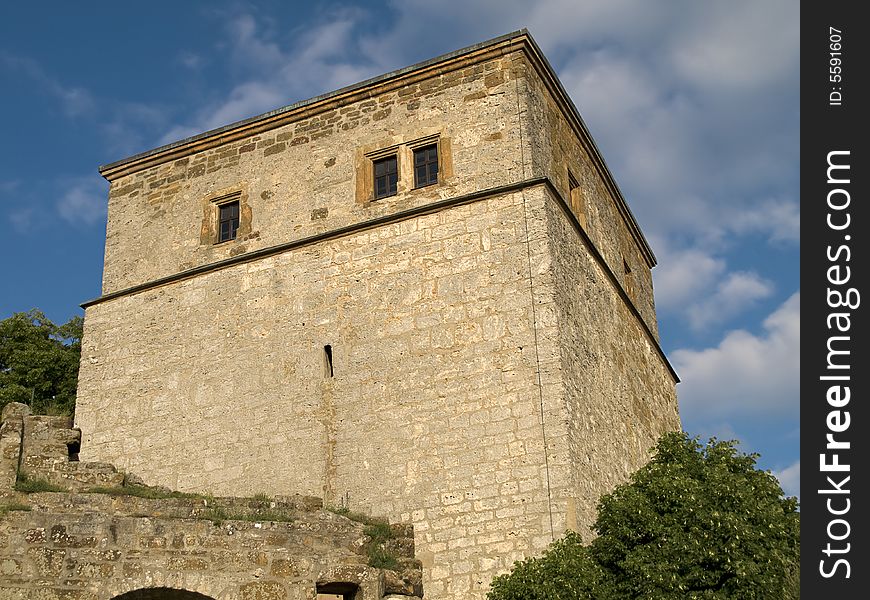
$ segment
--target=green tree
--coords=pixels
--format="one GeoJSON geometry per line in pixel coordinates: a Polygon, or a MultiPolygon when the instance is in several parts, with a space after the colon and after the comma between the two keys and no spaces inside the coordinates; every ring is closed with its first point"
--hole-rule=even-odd
{"type": "Polygon", "coordinates": [[[711,440],[705,446],[683,433],[670,433],[660,438],[652,461],[633,475],[629,481],[601,499],[594,528],[599,536],[585,547],[574,533],[553,544],[545,556],[517,563],[512,573],[494,579],[488,600],[516,600],[528,598],[617,600],[633,598],[654,599],[770,599],[799,597],[799,516],[796,498],[785,498],[775,477],[756,468],[757,455],[737,452],[735,442],[711,440]]]}
{"type": "Polygon", "coordinates": [[[80,356],[83,319],[77,316],[61,326],[55,325],[41,311],[34,309],[25,313],[17,313],[0,322],[0,408],[13,401],[27,403],[37,413],[71,414],[74,409],[80,356]]]}

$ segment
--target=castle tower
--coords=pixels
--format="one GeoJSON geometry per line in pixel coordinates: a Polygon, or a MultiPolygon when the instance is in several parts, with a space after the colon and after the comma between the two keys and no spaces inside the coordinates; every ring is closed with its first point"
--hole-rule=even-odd
{"type": "Polygon", "coordinates": [[[523,30],[104,166],[100,173],[111,182],[102,296],[87,303],[76,421],[82,432],[81,460],[110,462],[152,484],[229,495],[302,493],[323,496],[326,503],[413,523],[427,598],[483,598],[490,579],[520,558],[540,552],[569,528],[588,534],[597,500],[645,462],[659,434],[679,428],[674,374],[659,345],[650,271],[656,260],[571,100],[528,32],[523,30]]]}

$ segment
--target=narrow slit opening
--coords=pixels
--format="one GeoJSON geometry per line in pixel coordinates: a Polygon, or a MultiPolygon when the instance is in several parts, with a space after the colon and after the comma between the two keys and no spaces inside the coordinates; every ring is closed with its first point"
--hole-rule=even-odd
{"type": "Polygon", "coordinates": [[[328,344],[324,346],[324,354],[325,376],[328,378],[332,378],[334,375],[333,360],[332,346],[328,344]]]}

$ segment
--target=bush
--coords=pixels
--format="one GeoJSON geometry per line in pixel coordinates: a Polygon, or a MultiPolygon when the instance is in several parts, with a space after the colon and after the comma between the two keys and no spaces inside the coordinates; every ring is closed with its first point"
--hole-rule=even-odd
{"type": "Polygon", "coordinates": [[[684,433],[670,433],[660,438],[653,460],[598,503],[598,518],[593,527],[599,536],[588,546],[582,546],[576,533],[554,543],[544,557],[517,563],[512,573],[494,579],[488,600],[594,598],[598,600],[634,598],[655,599],[770,599],[799,597],[799,516],[796,498],[785,498],[775,477],[756,468],[757,455],[739,454],[733,441],[710,440],[705,447],[684,433]]]}

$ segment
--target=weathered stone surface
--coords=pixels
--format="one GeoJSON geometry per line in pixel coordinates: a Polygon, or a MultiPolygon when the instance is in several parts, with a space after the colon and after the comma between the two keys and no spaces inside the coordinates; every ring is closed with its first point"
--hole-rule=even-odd
{"type": "MultiPolygon", "coordinates": [[[[318,582],[354,581],[366,600],[380,600],[384,590],[382,571],[367,566],[365,524],[322,509],[322,500],[308,497],[244,498],[176,497],[154,499],[118,494],[126,488],[114,489],[112,494],[55,492],[17,493],[10,488],[0,490],[0,600],[27,598],[86,598],[108,600],[124,592],[141,591],[129,600],[213,598],[217,600],[309,598],[318,582]]],[[[61,427],[70,420],[9,412],[11,420],[2,423],[5,433],[18,432],[18,444],[27,449],[35,464],[50,468],[30,471],[30,483],[54,472],[64,457],[58,455],[50,440],[76,439],[76,432],[61,427]],[[35,448],[43,448],[49,455],[34,454],[35,448]],[[7,426],[11,421],[21,424],[17,429],[7,426]]],[[[411,557],[401,558],[402,572],[391,574],[394,580],[412,582],[406,589],[420,594],[421,565],[411,557]]],[[[413,548],[413,529],[402,526],[393,529],[395,549],[413,548]]],[[[83,470],[107,468],[104,464],[77,463],[83,470]]],[[[160,489],[139,487],[131,491],[158,494],[160,489]]]]}
{"type": "MultiPolygon", "coordinates": [[[[652,255],[583,127],[536,50],[522,34],[296,108],[262,123],[191,142],[106,170],[111,183],[103,292],[111,295],[87,307],[76,422],[82,431],[82,459],[108,461],[156,486],[226,495],[323,495],[326,501],[415,526],[413,548],[422,564],[427,598],[483,598],[491,578],[571,528],[588,535],[597,499],[644,462],[658,434],[679,427],[673,374],[658,347],[651,278],[652,255]],[[215,244],[214,203],[235,193],[243,199],[239,239],[215,244]],[[394,151],[399,167],[396,196],[373,200],[373,160],[394,151]],[[434,142],[439,150],[439,175],[436,185],[414,187],[413,150],[434,142]]],[[[290,562],[269,565],[291,573],[290,562]]]]}

